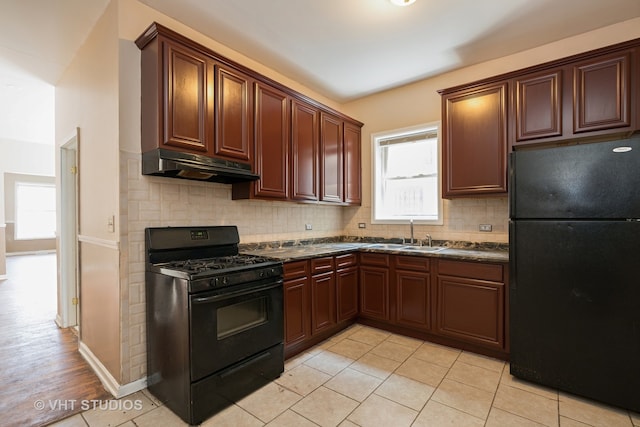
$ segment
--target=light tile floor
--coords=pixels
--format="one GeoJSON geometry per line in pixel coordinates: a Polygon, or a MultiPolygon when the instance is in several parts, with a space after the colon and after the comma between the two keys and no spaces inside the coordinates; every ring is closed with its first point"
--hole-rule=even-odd
{"type": "MultiPolygon", "coordinates": [[[[202,426],[250,427],[255,426],[355,426],[412,427],[467,426],[530,426],[575,427],[584,426],[623,427],[640,426],[640,415],[518,380],[510,375],[508,364],[502,361],[389,333],[360,325],[355,325],[316,347],[287,361],[283,376],[204,422],[202,426]]],[[[91,426],[158,427],[186,425],[145,390],[118,401],[120,405],[91,409],[55,424],[59,427],[91,426]]]]}

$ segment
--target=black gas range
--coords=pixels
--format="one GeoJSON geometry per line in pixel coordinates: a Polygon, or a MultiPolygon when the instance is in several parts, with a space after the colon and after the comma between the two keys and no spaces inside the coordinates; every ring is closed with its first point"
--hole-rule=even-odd
{"type": "Polygon", "coordinates": [[[186,422],[195,425],[279,376],[284,370],[283,343],[284,324],[283,315],[282,263],[278,260],[238,253],[239,236],[236,226],[209,226],[205,227],[167,227],[146,229],[146,280],[148,389],[186,422]]]}

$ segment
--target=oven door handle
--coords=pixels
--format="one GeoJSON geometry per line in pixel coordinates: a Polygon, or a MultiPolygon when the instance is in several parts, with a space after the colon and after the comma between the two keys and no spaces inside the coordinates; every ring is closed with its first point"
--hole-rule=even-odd
{"type": "Polygon", "coordinates": [[[277,288],[282,286],[283,280],[281,279],[274,282],[269,283],[268,285],[255,288],[251,288],[239,290],[234,292],[223,293],[211,296],[194,298],[192,302],[196,304],[204,304],[218,301],[254,293],[266,291],[277,288]]]}

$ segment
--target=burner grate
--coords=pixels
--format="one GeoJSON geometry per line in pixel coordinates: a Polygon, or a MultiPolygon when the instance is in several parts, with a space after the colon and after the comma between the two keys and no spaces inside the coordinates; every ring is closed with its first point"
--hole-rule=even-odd
{"type": "Polygon", "coordinates": [[[234,255],[211,258],[195,259],[191,259],[180,261],[175,261],[165,264],[164,267],[180,271],[186,272],[191,274],[204,272],[210,270],[220,270],[263,263],[272,261],[272,259],[260,256],[246,255],[239,254],[241,255],[234,255]]]}

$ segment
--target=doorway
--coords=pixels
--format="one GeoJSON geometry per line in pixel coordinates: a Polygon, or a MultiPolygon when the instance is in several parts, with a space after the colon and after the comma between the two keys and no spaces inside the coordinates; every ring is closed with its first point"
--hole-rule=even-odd
{"type": "Polygon", "coordinates": [[[60,231],[60,244],[58,256],[58,265],[60,273],[58,287],[58,311],[55,322],[62,328],[72,327],[79,328],[79,289],[78,266],[78,164],[79,130],[75,131],[60,148],[60,213],[59,217],[60,231]]]}

